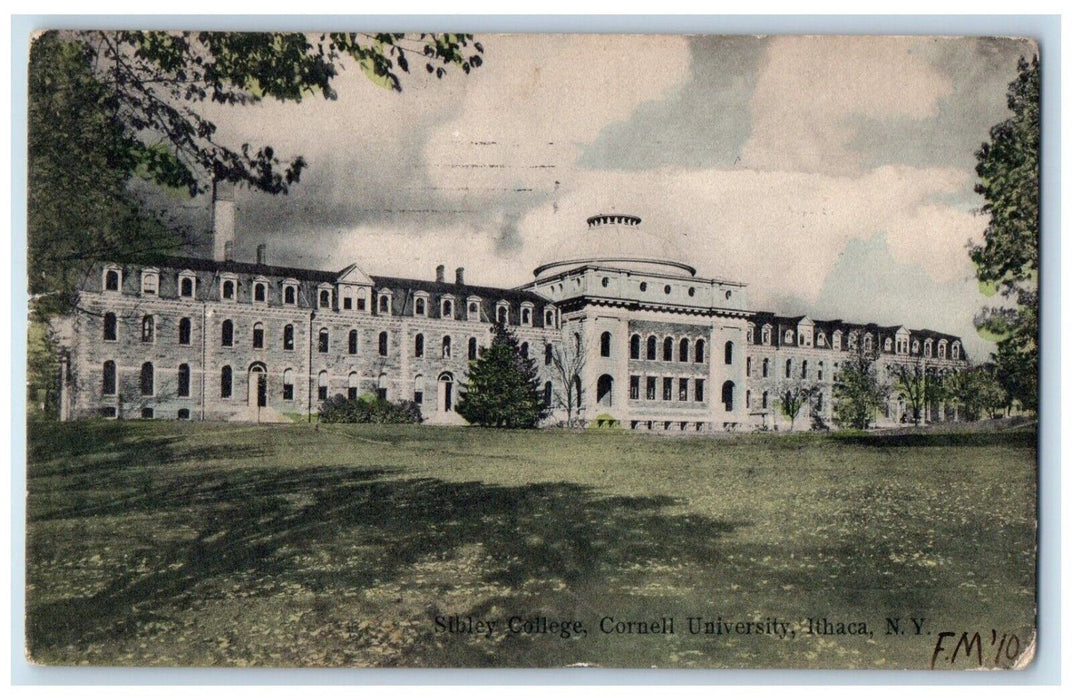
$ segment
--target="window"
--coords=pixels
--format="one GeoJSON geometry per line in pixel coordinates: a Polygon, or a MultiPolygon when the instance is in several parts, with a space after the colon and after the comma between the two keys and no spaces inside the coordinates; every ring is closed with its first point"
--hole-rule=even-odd
{"type": "Polygon", "coordinates": [[[453,318],[454,312],[453,301],[449,299],[443,299],[441,307],[441,318],[453,318]]]}
{"type": "Polygon", "coordinates": [[[224,280],[222,283],[222,290],[221,295],[224,300],[234,300],[236,291],[236,283],[232,280],[224,280]]]}
{"type": "Polygon", "coordinates": [[[887,337],[884,341],[883,348],[884,352],[892,352],[893,346],[892,339],[887,337]]]}
{"type": "Polygon", "coordinates": [[[180,320],[178,326],[178,343],[181,345],[191,345],[191,330],[192,328],[191,319],[185,317],[180,320]]]}
{"type": "Polygon", "coordinates": [[[822,382],[824,375],[824,362],[819,360],[817,367],[817,379],[822,382]]]}
{"type": "Polygon", "coordinates": [[[116,363],[110,360],[103,363],[102,376],[102,395],[115,395],[117,382],[116,371],[116,363]]]}
{"type": "Polygon", "coordinates": [[[354,402],[358,397],[358,376],[356,372],[352,372],[348,374],[347,387],[347,399],[354,402]]]}
{"type": "Polygon", "coordinates": [[[730,412],[734,411],[734,390],[735,386],[732,381],[725,381],[722,386],[721,398],[725,411],[730,412]]]}
{"type": "Polygon", "coordinates": [[[254,301],[262,303],[267,301],[267,285],[262,282],[254,283],[254,301]]]}
{"type": "Polygon", "coordinates": [[[366,300],[364,296],[358,296],[357,301],[357,311],[365,311],[366,307],[366,300]]]}
{"type": "Polygon", "coordinates": [[[179,288],[181,297],[189,298],[194,296],[194,289],[195,283],[194,278],[187,276],[182,276],[180,280],[179,288]]]}
{"type": "Polygon", "coordinates": [[[232,320],[228,319],[223,321],[221,328],[221,345],[224,347],[233,347],[234,331],[234,325],[232,320]]]}
{"type": "Polygon", "coordinates": [[[480,314],[480,309],[479,302],[474,301],[470,301],[468,305],[468,310],[467,314],[468,320],[479,320],[480,314]]]}
{"type": "Polygon", "coordinates": [[[792,330],[786,330],[784,334],[784,344],[792,344],[794,339],[794,334],[792,330]]]}
{"type": "Polygon", "coordinates": [[[610,357],[611,353],[611,333],[605,330],[600,337],[600,353],[601,357],[610,357]]]}
{"type": "Polygon", "coordinates": [[[415,301],[414,311],[415,315],[424,316],[426,315],[426,301],[424,298],[418,297],[415,301]]]}
{"type": "Polygon", "coordinates": [[[531,307],[527,306],[523,306],[521,310],[521,321],[522,325],[527,326],[532,326],[532,311],[531,307]]]}
{"type": "Polygon", "coordinates": [[[785,378],[791,378],[792,366],[792,359],[786,359],[785,366],[785,378]]]}
{"type": "Polygon", "coordinates": [[[698,339],[695,344],[694,361],[696,363],[700,363],[704,362],[705,358],[705,341],[701,339],[698,339]]]}
{"type": "Polygon", "coordinates": [[[673,360],[673,356],[674,342],[672,337],[665,337],[663,344],[662,360],[668,362],[673,360]]]}
{"type": "Polygon", "coordinates": [[[141,283],[141,293],[148,295],[156,295],[159,288],[159,275],[157,271],[153,270],[147,270],[142,272],[141,283]]]}
{"type": "Polygon", "coordinates": [[[253,327],[252,336],[252,347],[255,349],[264,349],[264,330],[263,323],[259,322],[256,322],[253,327]]]}
{"type": "Polygon", "coordinates": [[[819,332],[817,336],[816,345],[819,347],[826,347],[827,342],[825,333],[819,332]]]}
{"type": "Polygon", "coordinates": [[[762,408],[767,410],[769,402],[769,391],[764,391],[762,395],[762,408]]]}
{"type": "Polygon", "coordinates": [[[951,347],[951,353],[952,359],[957,360],[960,358],[960,347],[959,343],[954,342],[951,347]]]}
{"type": "Polygon", "coordinates": [[[520,347],[520,352],[523,358],[529,358],[529,342],[523,342],[520,347]]]}
{"type": "MultiPolygon", "coordinates": [[[[477,359],[478,349],[477,339],[474,337],[470,337],[468,341],[468,359],[473,360],[477,359]]],[[[547,347],[548,349],[551,347],[548,343],[547,347]]]]}
{"type": "Polygon", "coordinates": [[[754,326],[751,324],[747,325],[746,338],[747,343],[752,344],[754,343],[754,326]]]}
{"type": "Polygon", "coordinates": [[[451,358],[451,336],[447,335],[443,336],[441,344],[442,352],[442,358],[447,359],[451,358]]]}
{"type": "Polygon", "coordinates": [[[815,407],[817,411],[823,411],[823,395],[821,392],[816,395],[816,403],[815,407]]]}
{"type": "Polygon", "coordinates": [[[152,362],[146,362],[141,366],[140,377],[140,391],[142,396],[154,396],[154,368],[152,362]]]}
{"type": "Polygon", "coordinates": [[[343,310],[353,310],[353,300],[351,296],[347,296],[343,298],[343,310]]]}
{"type": "Polygon", "coordinates": [[[927,339],[924,343],[924,350],[923,352],[924,356],[930,357],[933,356],[933,344],[931,339],[927,339]]]}
{"type": "Polygon", "coordinates": [[[657,341],[656,336],[652,335],[648,337],[646,345],[646,358],[649,360],[655,360],[657,355],[657,341]]]}
{"type": "Polygon", "coordinates": [[[763,345],[771,345],[771,328],[768,326],[764,326],[762,329],[761,339],[763,345]]]}
{"type": "Polygon", "coordinates": [[[751,406],[751,391],[746,389],[745,402],[745,408],[750,410],[751,406]]]}
{"type": "Polygon", "coordinates": [[[694,400],[698,402],[704,401],[704,380],[698,378],[694,380],[694,400]]]}
{"type": "Polygon", "coordinates": [[[640,353],[641,339],[638,334],[633,334],[630,339],[630,358],[635,360],[640,359],[640,353]]]}
{"type": "Polygon", "coordinates": [[[283,377],[283,399],[287,401],[292,401],[294,397],[293,369],[288,368],[284,370],[283,377]]]}
{"type": "Polygon", "coordinates": [[[688,401],[688,383],[689,383],[687,378],[679,378],[678,395],[678,401],[688,401]]]}
{"type": "Polygon", "coordinates": [[[678,361],[682,362],[688,362],[689,350],[689,341],[687,338],[683,338],[680,342],[679,347],[678,361]]]}
{"type": "Polygon", "coordinates": [[[642,292],[646,292],[647,290],[647,286],[648,286],[646,282],[641,282],[639,286],[640,291],[642,292]]]}
{"type": "Polygon", "coordinates": [[[544,406],[549,408],[552,404],[553,391],[552,390],[552,383],[549,381],[545,383],[543,389],[543,398],[544,406]]]}
{"type": "Polygon", "coordinates": [[[283,333],[283,350],[294,350],[294,326],[288,323],[284,328],[283,333]]]}
{"type": "Polygon", "coordinates": [[[318,296],[318,307],[322,309],[331,309],[331,292],[327,289],[320,289],[318,296]]]}
{"type": "Polygon", "coordinates": [[[762,362],[762,377],[766,378],[769,377],[770,363],[769,358],[764,358],[762,362]]]}
{"type": "Polygon", "coordinates": [[[232,395],[232,384],[233,378],[231,366],[224,366],[221,370],[220,397],[223,398],[230,398],[232,395]]]}
{"type": "Polygon", "coordinates": [[[508,306],[504,305],[498,305],[496,312],[496,319],[499,324],[506,325],[508,322],[508,306]]]}
{"type": "Polygon", "coordinates": [[[842,333],[839,331],[835,331],[832,335],[832,347],[837,350],[840,350],[842,346],[842,333]]]}
{"type": "Polygon", "coordinates": [[[145,315],[142,320],[141,331],[141,339],[143,343],[150,343],[154,342],[155,334],[155,321],[153,315],[145,315]]]}
{"type": "Polygon", "coordinates": [[[801,366],[802,378],[806,379],[808,376],[808,361],[803,359],[801,366]]]}
{"type": "Polygon", "coordinates": [[[154,409],[150,407],[143,407],[140,412],[140,417],[143,419],[154,419],[154,409]]]}
{"type": "Polygon", "coordinates": [[[912,353],[914,354],[918,354],[919,352],[919,344],[918,340],[914,340],[916,341],[912,341],[911,348],[912,353]]]}
{"type": "Polygon", "coordinates": [[[554,322],[554,314],[553,310],[545,310],[545,326],[550,327],[554,327],[555,323],[554,322]]]}
{"type": "Polygon", "coordinates": [[[873,339],[870,333],[865,335],[863,347],[866,352],[871,352],[873,348],[873,339]]]}
{"type": "Polygon", "coordinates": [[[297,290],[295,286],[289,284],[284,286],[284,295],[283,293],[284,304],[288,305],[292,305],[296,304],[297,294],[297,290]]]}
{"type": "Polygon", "coordinates": [[[646,400],[655,400],[656,396],[656,387],[657,381],[655,377],[646,377],[646,400]]]}
{"type": "Polygon", "coordinates": [[[358,331],[355,329],[351,329],[348,334],[347,349],[349,355],[356,355],[358,352],[358,331]]]}
{"type": "Polygon", "coordinates": [[[177,396],[181,398],[190,397],[190,370],[189,365],[184,363],[179,365],[178,369],[177,384],[177,396]]]}
{"type": "Polygon", "coordinates": [[[746,377],[750,377],[752,373],[752,357],[746,357],[746,377]]]}
{"type": "Polygon", "coordinates": [[[104,315],[103,326],[103,339],[107,341],[117,341],[117,316],[113,313],[109,312],[104,315]]]}
{"type": "MultiPolygon", "coordinates": [[[[544,351],[544,365],[551,365],[553,358],[553,347],[551,343],[546,343],[544,351]]],[[[470,359],[474,359],[471,356],[470,359]]]]}
{"type": "Polygon", "coordinates": [[[190,420],[190,410],[187,408],[181,408],[183,409],[178,409],[177,414],[177,420],[190,420]]]}
{"type": "Polygon", "coordinates": [[[640,377],[635,375],[629,377],[629,398],[632,400],[638,400],[640,392],[640,377]]]}
{"type": "Polygon", "coordinates": [[[946,355],[946,341],[943,340],[938,343],[938,355],[939,359],[945,359],[946,355]]]}
{"type": "Polygon", "coordinates": [[[724,361],[727,366],[733,364],[733,356],[734,346],[732,341],[726,341],[724,349],[724,361]]]}
{"type": "Polygon", "coordinates": [[[119,291],[121,278],[118,270],[110,269],[105,272],[104,281],[104,289],[107,291],[119,291]]]}
{"type": "Polygon", "coordinates": [[[422,404],[424,395],[423,388],[423,379],[422,375],[416,375],[414,382],[414,396],[413,401],[418,404],[422,404]]]}
{"type": "Polygon", "coordinates": [[[378,340],[378,352],[380,356],[387,356],[388,352],[388,334],[385,330],[379,333],[378,340]]]}
{"type": "Polygon", "coordinates": [[[329,353],[329,332],[327,328],[320,328],[318,335],[318,352],[323,353],[329,353]]]}
{"type": "Polygon", "coordinates": [[[378,312],[381,314],[389,314],[390,310],[390,305],[391,299],[388,294],[380,294],[378,301],[378,312]]]}
{"type": "Polygon", "coordinates": [[[318,375],[317,392],[318,400],[323,401],[327,400],[328,396],[328,376],[326,371],[320,371],[318,375]]]}

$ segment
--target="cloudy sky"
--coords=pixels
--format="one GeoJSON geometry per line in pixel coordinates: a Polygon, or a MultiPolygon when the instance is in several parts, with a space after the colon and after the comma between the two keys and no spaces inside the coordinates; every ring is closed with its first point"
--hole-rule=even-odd
{"type": "MultiPolygon", "coordinates": [[[[227,140],[271,145],[286,156],[305,155],[310,167],[288,197],[238,192],[238,256],[250,258],[257,243],[268,241],[272,263],[338,268],[355,261],[372,274],[431,277],[436,264],[466,267],[469,282],[512,286],[528,281],[535,265],[563,235],[582,235],[585,217],[597,212],[633,213],[686,250],[700,275],[744,280],[756,309],[941,329],[961,334],[976,357],[992,348],[975,335],[970,319],[983,303],[967,254],[968,239],[979,240],[986,221],[974,212],[983,204],[973,192],[975,152],[991,125],[1007,117],[1005,94],[1020,55],[1033,53],[1034,45],[1017,40],[925,38],[574,36],[482,36],[486,64],[467,77],[458,69],[440,81],[415,71],[400,94],[378,88],[352,69],[338,82],[338,101],[311,99],[298,105],[270,103],[211,113],[227,140]]],[[[207,205],[196,201],[183,206],[207,226],[207,205]]]]}

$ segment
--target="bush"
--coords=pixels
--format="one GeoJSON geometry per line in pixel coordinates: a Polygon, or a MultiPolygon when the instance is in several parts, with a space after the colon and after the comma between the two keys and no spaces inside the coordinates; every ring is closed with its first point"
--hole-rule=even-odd
{"type": "Polygon", "coordinates": [[[371,395],[365,395],[352,400],[338,394],[319,405],[319,421],[325,423],[365,423],[394,424],[419,423],[423,421],[419,405],[412,401],[390,402],[371,395]]]}

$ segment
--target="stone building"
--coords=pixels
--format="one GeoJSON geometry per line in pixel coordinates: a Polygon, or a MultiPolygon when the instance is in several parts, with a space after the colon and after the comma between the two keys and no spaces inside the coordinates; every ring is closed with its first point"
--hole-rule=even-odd
{"type": "MultiPolygon", "coordinates": [[[[594,215],[582,231],[569,234],[535,270],[533,282],[514,289],[470,285],[460,267],[449,282],[441,265],[432,281],[370,275],[354,264],[336,272],[270,265],[265,246],[258,247],[256,263],[233,260],[234,204],[223,196],[215,204],[214,258],[162,258],[151,265],[99,264],[85,281],[61,356],[61,417],[276,421],[312,416],[328,396],[373,393],[390,400],[414,400],[430,423],[463,423],[453,408],[467,378],[469,364],[490,341],[492,323],[506,323],[536,362],[553,425],[575,415],[587,423],[615,425],[639,430],[705,432],[788,424],[779,414],[780,397],[793,386],[815,387],[807,412],[831,421],[833,387],[840,365],[859,344],[878,353],[880,372],[894,363],[925,363],[929,371],[953,371],[967,363],[958,337],[931,331],[782,316],[750,309],[744,283],[700,277],[672,241],[645,229],[638,216],[594,215]]],[[[905,414],[904,401],[894,396],[879,420],[897,423],[905,414]]],[[[930,407],[928,419],[946,418],[942,407],[930,407]]]]}

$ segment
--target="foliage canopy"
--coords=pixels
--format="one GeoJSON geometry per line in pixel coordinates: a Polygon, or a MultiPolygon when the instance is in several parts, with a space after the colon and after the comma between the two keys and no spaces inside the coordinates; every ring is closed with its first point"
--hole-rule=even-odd
{"type": "Polygon", "coordinates": [[[467,385],[456,405],[457,412],[470,423],[488,427],[519,428],[535,428],[548,413],[541,394],[535,360],[522,355],[516,338],[512,332],[502,324],[495,324],[491,345],[477,359],[471,362],[467,385]]]}

